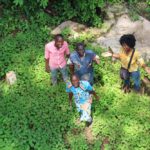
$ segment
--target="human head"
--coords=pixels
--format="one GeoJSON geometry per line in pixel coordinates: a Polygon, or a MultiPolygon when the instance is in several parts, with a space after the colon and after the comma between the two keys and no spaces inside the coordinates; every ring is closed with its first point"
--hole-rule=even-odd
{"type": "Polygon", "coordinates": [[[85,52],[85,45],[82,43],[77,43],[76,46],[76,50],[80,57],[83,57],[85,52]]]}
{"type": "Polygon", "coordinates": [[[74,74],[73,76],[72,74],[71,80],[72,84],[74,87],[78,87],[79,85],[79,77],[78,76],[74,74]]]}
{"type": "Polygon", "coordinates": [[[126,34],[122,36],[121,35],[120,42],[120,43],[125,51],[129,51],[135,47],[136,40],[134,35],[132,34],[126,34]]]}
{"type": "Polygon", "coordinates": [[[63,35],[59,34],[57,34],[57,36],[56,34],[54,38],[55,42],[55,45],[58,49],[61,48],[64,42],[64,40],[63,35]]]}

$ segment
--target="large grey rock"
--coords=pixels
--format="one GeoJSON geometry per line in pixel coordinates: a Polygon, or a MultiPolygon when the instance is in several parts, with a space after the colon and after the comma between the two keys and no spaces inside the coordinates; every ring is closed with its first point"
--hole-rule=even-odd
{"type": "Polygon", "coordinates": [[[120,48],[119,40],[122,35],[125,34],[133,33],[135,36],[137,40],[136,44],[136,48],[141,52],[143,56],[147,61],[150,60],[150,22],[142,17],[137,21],[133,22],[127,14],[125,14],[118,18],[118,19],[116,23],[111,29],[108,33],[103,36],[101,36],[95,41],[101,46],[106,47],[106,48],[110,46],[113,50],[114,52],[118,52],[120,48]]]}
{"type": "Polygon", "coordinates": [[[84,25],[71,21],[66,21],[62,23],[53,30],[52,30],[51,34],[55,35],[58,34],[62,33],[63,30],[67,28],[70,30],[70,37],[68,38],[76,38],[80,36],[88,34],[86,35],[90,35],[96,37],[94,38],[98,37],[103,34],[107,33],[110,28],[114,25],[115,21],[116,20],[111,19],[113,20],[109,20],[105,21],[105,23],[101,26],[103,27],[99,28],[94,27],[89,28],[84,25]]]}
{"type": "Polygon", "coordinates": [[[114,17],[118,17],[124,14],[127,14],[128,12],[128,10],[125,4],[116,4],[114,5],[110,5],[112,6],[108,5],[105,9],[106,14],[106,18],[110,20],[111,19],[116,18],[114,17]]]}
{"type": "Polygon", "coordinates": [[[57,27],[53,30],[52,30],[51,34],[55,34],[53,35],[57,34],[60,34],[65,28],[69,28],[71,31],[80,32],[85,30],[86,28],[86,26],[72,21],[66,21],[62,23],[57,27]]]}

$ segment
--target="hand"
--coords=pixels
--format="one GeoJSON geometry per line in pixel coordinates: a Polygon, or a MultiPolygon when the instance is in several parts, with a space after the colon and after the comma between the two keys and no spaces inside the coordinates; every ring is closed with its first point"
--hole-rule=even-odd
{"type": "Polygon", "coordinates": [[[92,104],[92,98],[90,98],[89,103],[92,104]]]}
{"type": "Polygon", "coordinates": [[[70,88],[72,87],[72,84],[70,83],[68,83],[67,87],[70,88]]]}
{"type": "Polygon", "coordinates": [[[95,60],[97,64],[100,64],[100,60],[98,59],[95,60]]]}
{"type": "Polygon", "coordinates": [[[100,64],[100,58],[97,54],[94,59],[94,61],[98,64],[100,64]]]}
{"type": "Polygon", "coordinates": [[[45,70],[48,74],[50,71],[50,70],[49,66],[47,66],[46,65],[45,70]]]}

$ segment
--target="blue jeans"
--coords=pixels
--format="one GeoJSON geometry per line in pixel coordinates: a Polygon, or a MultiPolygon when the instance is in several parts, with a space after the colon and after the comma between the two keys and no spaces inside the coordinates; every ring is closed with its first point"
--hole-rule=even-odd
{"type": "MultiPolygon", "coordinates": [[[[131,72],[130,75],[130,77],[133,81],[134,85],[134,89],[137,91],[141,90],[140,89],[140,72],[138,71],[134,71],[136,72],[131,72]]],[[[125,80],[125,86],[128,85],[126,86],[130,86],[130,78],[129,80],[125,80]]]]}
{"type": "Polygon", "coordinates": [[[53,86],[54,85],[58,84],[57,83],[57,75],[58,71],[60,71],[63,77],[64,82],[66,82],[68,80],[68,76],[67,67],[66,66],[62,68],[52,69],[51,70],[51,74],[53,86]]]}

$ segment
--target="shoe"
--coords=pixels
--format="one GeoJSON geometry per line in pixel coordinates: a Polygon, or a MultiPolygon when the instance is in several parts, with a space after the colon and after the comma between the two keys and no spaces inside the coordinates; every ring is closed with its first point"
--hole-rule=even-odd
{"type": "Polygon", "coordinates": [[[92,122],[86,122],[86,126],[89,127],[93,122],[93,120],[90,121],[92,122]]]}

